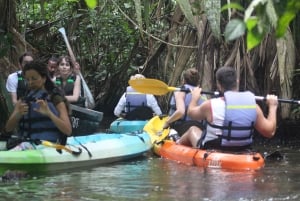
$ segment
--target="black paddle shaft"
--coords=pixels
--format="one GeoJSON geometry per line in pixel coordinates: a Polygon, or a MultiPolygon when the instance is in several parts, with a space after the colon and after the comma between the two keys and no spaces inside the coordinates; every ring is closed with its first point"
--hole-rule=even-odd
{"type": "MultiPolygon", "coordinates": [[[[286,99],[284,99],[278,98],[278,102],[283,103],[296,104],[300,104],[300,100],[286,99]]],[[[207,91],[201,91],[201,94],[204,94],[218,96],[222,96],[222,94],[221,93],[217,91],[213,92],[207,91]]],[[[190,89],[186,88],[184,86],[180,88],[180,91],[187,92],[185,93],[189,93],[191,92],[190,89]]],[[[266,97],[260,96],[255,96],[255,99],[258,100],[266,101],[266,97]]]]}
{"type": "MultiPolygon", "coordinates": [[[[216,91],[215,92],[207,91],[201,91],[201,94],[205,94],[210,95],[220,96],[220,92],[216,91]]],[[[191,92],[190,89],[186,88],[184,86],[180,88],[180,91],[187,92],[185,93],[190,93],[191,92]]]]}

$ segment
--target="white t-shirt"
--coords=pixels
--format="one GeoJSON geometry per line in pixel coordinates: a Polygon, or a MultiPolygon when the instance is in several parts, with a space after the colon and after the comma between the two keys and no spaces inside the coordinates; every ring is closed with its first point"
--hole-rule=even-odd
{"type": "Polygon", "coordinates": [[[17,92],[18,82],[18,73],[21,73],[21,71],[16,71],[18,72],[11,73],[8,77],[6,83],[6,88],[8,92],[12,93],[12,92],[16,93],[17,92]]]}
{"type": "MultiPolygon", "coordinates": [[[[150,94],[146,94],[146,96],[147,106],[151,108],[157,116],[162,114],[162,112],[154,96],[150,94]]],[[[125,108],[126,110],[126,93],[124,93],[120,99],[117,105],[114,110],[114,114],[117,116],[121,116],[120,115],[125,108]]]]}

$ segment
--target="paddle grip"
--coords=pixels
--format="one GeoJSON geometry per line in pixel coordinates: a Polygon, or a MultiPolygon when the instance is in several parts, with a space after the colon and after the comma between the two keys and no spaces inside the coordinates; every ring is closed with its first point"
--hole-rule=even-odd
{"type": "Polygon", "coordinates": [[[201,91],[201,94],[205,94],[218,96],[221,94],[217,91],[213,92],[205,91],[201,91]]]}
{"type": "MultiPolygon", "coordinates": [[[[296,104],[300,104],[300,101],[298,100],[283,99],[280,99],[279,97],[278,102],[285,103],[296,104]]],[[[266,101],[267,100],[266,97],[260,96],[255,96],[255,99],[258,100],[266,101]]]]}

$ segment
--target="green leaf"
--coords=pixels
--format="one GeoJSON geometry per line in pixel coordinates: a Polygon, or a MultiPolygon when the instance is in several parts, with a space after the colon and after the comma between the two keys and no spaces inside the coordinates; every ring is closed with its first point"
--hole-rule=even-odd
{"type": "Polygon", "coordinates": [[[223,7],[222,5],[221,12],[225,11],[229,9],[235,9],[240,11],[244,11],[245,10],[240,4],[236,3],[228,3],[230,4],[225,4],[223,7]]]}
{"type": "Polygon", "coordinates": [[[281,37],[285,34],[286,30],[288,27],[291,21],[295,18],[297,13],[299,12],[300,8],[300,1],[298,0],[290,0],[287,2],[287,6],[280,18],[279,17],[276,33],[276,37],[281,37]]]}
{"type": "Polygon", "coordinates": [[[279,18],[278,25],[276,31],[276,36],[277,38],[282,37],[285,33],[290,23],[295,17],[295,13],[287,12],[285,12],[283,16],[279,18]]]}
{"type": "Polygon", "coordinates": [[[229,22],[226,26],[224,34],[225,36],[225,40],[228,41],[234,40],[245,34],[246,26],[244,22],[242,20],[238,19],[233,19],[229,21],[229,22]]]}
{"type": "Polygon", "coordinates": [[[264,33],[260,34],[257,30],[256,28],[255,29],[249,30],[248,29],[247,35],[247,39],[246,37],[247,43],[247,51],[251,50],[252,49],[261,43],[262,39],[263,39],[264,33]]]}
{"type": "Polygon", "coordinates": [[[86,3],[89,8],[94,9],[97,5],[97,0],[85,0],[86,3]]]}
{"type": "Polygon", "coordinates": [[[253,17],[249,18],[245,23],[246,23],[247,30],[251,30],[255,27],[257,26],[258,22],[258,21],[257,17],[253,17]]]}

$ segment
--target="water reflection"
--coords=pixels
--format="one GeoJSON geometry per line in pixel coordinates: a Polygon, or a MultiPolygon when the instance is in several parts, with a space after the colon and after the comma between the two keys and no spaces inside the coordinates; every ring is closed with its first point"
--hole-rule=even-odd
{"type": "Polygon", "coordinates": [[[181,200],[203,200],[207,201],[222,200],[236,200],[240,201],[253,200],[264,200],[268,201],[279,200],[300,200],[299,186],[300,182],[299,150],[282,150],[285,156],[285,161],[268,161],[265,168],[259,171],[242,171],[242,172],[211,169],[204,169],[185,165],[152,156],[152,155],[135,160],[94,168],[48,175],[42,175],[23,180],[7,183],[0,183],[1,200],[55,200],[59,201],[80,200],[89,200],[87,201],[100,200],[170,200],[174,201],[181,200]]]}

